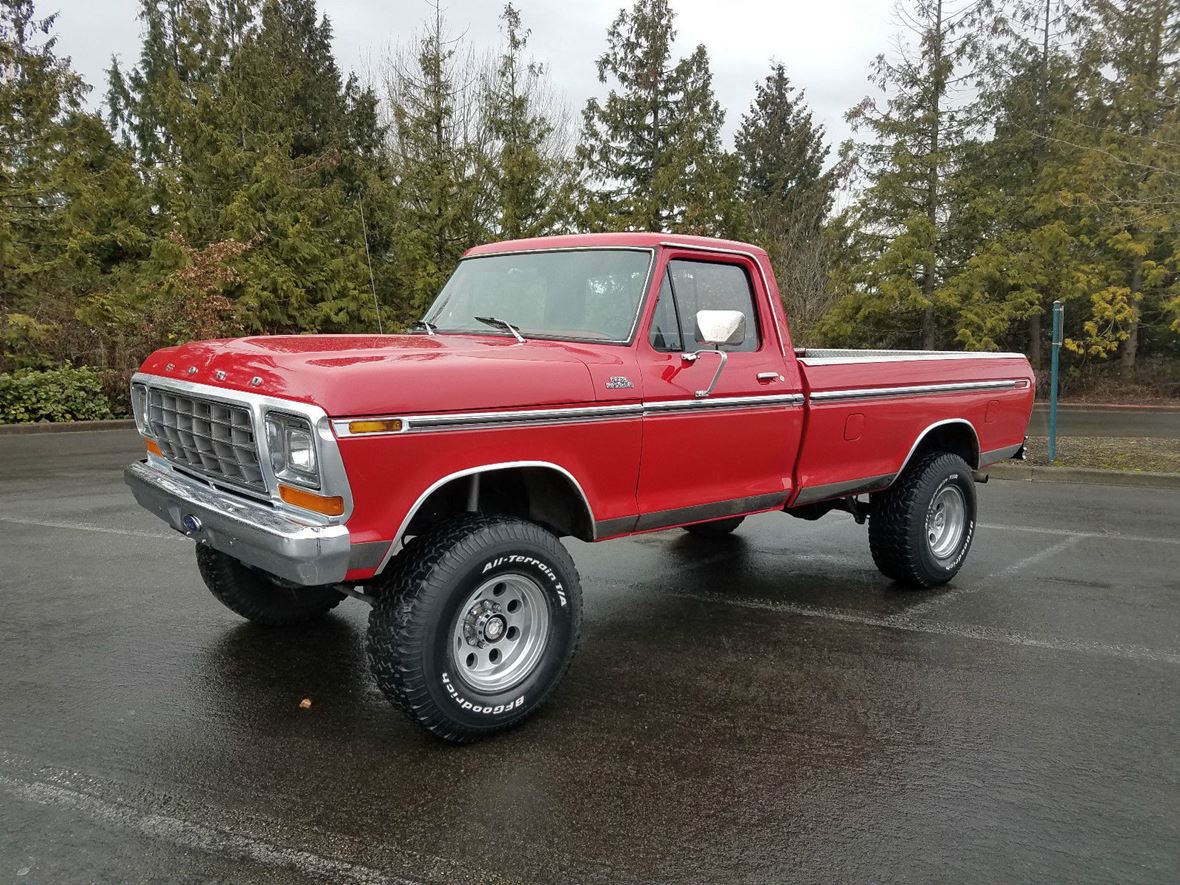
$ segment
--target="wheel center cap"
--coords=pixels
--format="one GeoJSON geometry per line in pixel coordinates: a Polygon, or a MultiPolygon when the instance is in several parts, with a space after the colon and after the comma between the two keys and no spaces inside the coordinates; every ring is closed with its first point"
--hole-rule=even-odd
{"type": "Polygon", "coordinates": [[[487,620],[484,626],[484,635],[487,641],[491,642],[495,642],[502,638],[506,629],[506,622],[501,616],[495,615],[487,620]]]}

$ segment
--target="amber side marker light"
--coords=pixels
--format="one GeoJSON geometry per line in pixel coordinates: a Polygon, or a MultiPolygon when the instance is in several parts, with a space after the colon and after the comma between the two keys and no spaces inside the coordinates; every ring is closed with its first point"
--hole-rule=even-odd
{"type": "Polygon", "coordinates": [[[344,499],[339,496],[323,496],[309,491],[280,483],[279,490],[281,499],[286,503],[329,516],[341,516],[344,511],[344,499]]]}
{"type": "Polygon", "coordinates": [[[145,444],[147,452],[158,457],[162,458],[164,457],[161,449],[156,441],[152,439],[146,439],[145,444]]]}
{"type": "Polygon", "coordinates": [[[350,434],[389,433],[400,432],[403,428],[403,422],[399,419],[373,419],[349,421],[348,428],[350,434]]]}

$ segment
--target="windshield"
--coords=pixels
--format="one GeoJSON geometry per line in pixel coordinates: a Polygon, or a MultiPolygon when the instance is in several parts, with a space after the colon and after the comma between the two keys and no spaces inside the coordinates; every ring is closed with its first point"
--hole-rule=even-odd
{"type": "Polygon", "coordinates": [[[526,337],[572,338],[621,343],[630,340],[653,254],[648,250],[592,249],[490,255],[462,260],[424,318],[439,332],[470,332],[502,334],[476,317],[493,318],[512,324],[526,337]]]}

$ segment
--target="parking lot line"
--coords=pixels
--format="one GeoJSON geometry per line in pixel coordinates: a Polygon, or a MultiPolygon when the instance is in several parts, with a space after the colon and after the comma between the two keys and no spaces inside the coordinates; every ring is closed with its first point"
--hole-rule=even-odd
{"type": "MultiPolygon", "coordinates": [[[[1050,546],[1038,551],[986,576],[982,581],[998,578],[1005,578],[1014,576],[1029,566],[1048,560],[1081,542],[1082,536],[1074,534],[1050,546]]],[[[982,588],[981,583],[977,583],[973,586],[957,587],[907,609],[904,616],[908,620],[925,615],[932,610],[974,594],[982,588]]]]}
{"type": "Polygon", "coordinates": [[[41,527],[119,535],[165,540],[172,540],[183,536],[178,533],[170,533],[152,532],[130,529],[123,529],[77,522],[40,519],[27,517],[17,518],[0,516],[0,522],[21,525],[29,525],[41,527]]]}
{"type": "Polygon", "coordinates": [[[301,873],[330,881],[347,881],[368,885],[395,883],[399,885],[416,885],[410,880],[390,877],[376,870],[343,861],[326,858],[309,852],[276,845],[233,832],[154,812],[146,812],[55,784],[15,777],[0,772],[0,788],[16,798],[46,806],[65,808],[105,825],[138,832],[148,837],[166,840],[182,848],[214,854],[240,857],[266,866],[297,870],[301,873]]]}
{"type": "Polygon", "coordinates": [[[1070,638],[1036,636],[987,626],[916,619],[908,612],[896,615],[882,616],[782,601],[753,598],[737,598],[725,594],[700,591],[658,590],[666,595],[710,603],[717,603],[785,614],[894,630],[1016,646],[1111,657],[1135,661],[1180,665],[1180,654],[1134,645],[1111,644],[1070,638]]]}
{"type": "Polygon", "coordinates": [[[1045,527],[979,523],[977,527],[990,530],[1001,530],[1086,538],[1121,541],[1159,543],[1180,545],[1180,538],[1174,537],[1160,537],[1136,535],[1129,535],[1111,532],[1093,532],[1045,527]]]}

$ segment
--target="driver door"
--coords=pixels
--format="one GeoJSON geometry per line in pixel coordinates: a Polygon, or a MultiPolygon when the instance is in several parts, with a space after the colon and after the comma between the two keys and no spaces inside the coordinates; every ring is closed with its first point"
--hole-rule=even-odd
{"type": "Polygon", "coordinates": [[[803,413],[800,382],[795,364],[784,359],[758,266],[748,256],[671,249],[661,264],[658,296],[637,351],[644,399],[643,440],[638,490],[639,530],[674,525],[783,506],[791,490],[792,469],[801,433],[803,413]],[[697,340],[696,312],[700,310],[741,311],[745,319],[745,337],[738,343],[713,346],[697,340]],[[722,351],[727,361],[710,393],[704,396],[720,365],[722,351]]]}

